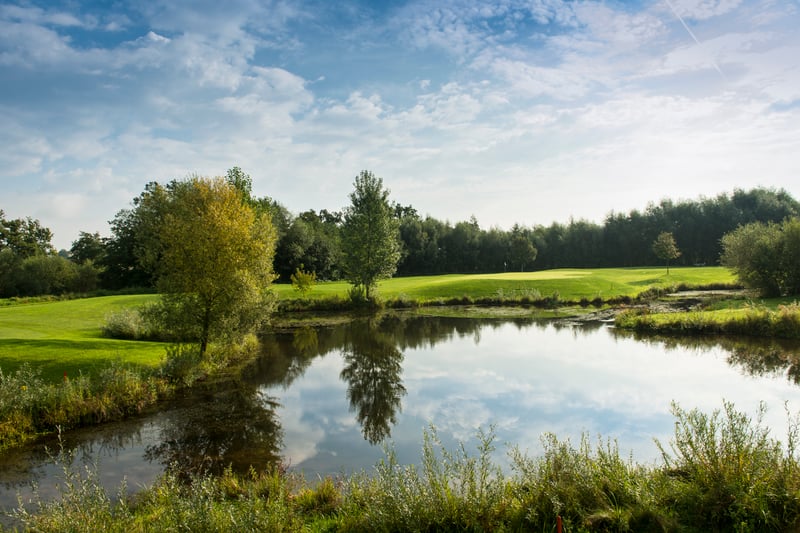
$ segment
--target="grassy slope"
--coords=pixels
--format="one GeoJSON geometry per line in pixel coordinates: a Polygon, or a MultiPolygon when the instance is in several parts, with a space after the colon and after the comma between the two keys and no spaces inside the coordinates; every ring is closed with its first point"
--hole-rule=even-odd
{"type": "MultiPolygon", "coordinates": [[[[728,270],[720,267],[705,267],[671,268],[669,276],[663,267],[656,268],[562,269],[536,272],[392,278],[379,283],[379,295],[384,298],[394,298],[402,296],[423,301],[468,296],[474,298],[497,296],[500,290],[507,296],[528,294],[536,291],[545,298],[557,291],[561,299],[567,300],[592,299],[598,296],[605,299],[620,296],[634,296],[652,286],[675,285],[682,283],[697,285],[716,283],[733,283],[736,279],[728,270]]],[[[318,283],[306,297],[311,298],[322,298],[336,295],[346,297],[349,286],[346,282],[318,283]]],[[[282,298],[296,298],[300,295],[289,285],[275,285],[276,293],[282,298]]]]}
{"type": "Polygon", "coordinates": [[[115,360],[133,364],[154,367],[160,363],[164,353],[164,345],[157,343],[115,340],[103,338],[100,329],[107,315],[121,308],[136,306],[155,297],[151,295],[126,295],[53,302],[13,305],[0,308],[0,368],[5,372],[12,372],[25,362],[41,370],[43,378],[56,380],[62,378],[64,371],[73,376],[80,372],[89,373],[115,360]]]}
{"type": "MultiPolygon", "coordinates": [[[[114,340],[101,337],[100,329],[107,314],[124,307],[133,307],[154,299],[154,295],[128,295],[54,302],[11,305],[0,308],[0,368],[5,372],[15,371],[24,361],[41,370],[43,377],[58,380],[65,371],[71,376],[79,372],[88,373],[115,360],[154,368],[160,363],[164,354],[164,345],[159,343],[114,340]]],[[[562,269],[542,272],[393,278],[380,283],[380,295],[385,298],[405,297],[422,300],[468,296],[475,298],[498,295],[501,290],[506,296],[525,295],[537,290],[541,296],[551,296],[556,290],[563,300],[598,297],[633,296],[649,287],[658,285],[724,283],[732,282],[734,278],[727,270],[716,267],[673,268],[668,277],[664,268],[573,270],[562,269]]],[[[312,298],[347,295],[349,286],[346,282],[319,283],[308,296],[312,298]]],[[[282,298],[295,298],[300,295],[289,285],[277,285],[274,290],[282,298]]]]}

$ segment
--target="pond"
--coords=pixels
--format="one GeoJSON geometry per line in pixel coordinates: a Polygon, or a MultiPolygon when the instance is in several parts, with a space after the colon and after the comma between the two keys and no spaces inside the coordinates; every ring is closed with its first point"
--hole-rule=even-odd
{"type": "Polygon", "coordinates": [[[527,320],[486,320],[390,315],[333,327],[307,328],[269,335],[263,339],[264,355],[247,368],[237,381],[202,386],[147,416],[67,433],[60,442],[52,438],[0,456],[0,509],[17,506],[17,493],[28,499],[31,482],[37,482],[41,496],[53,497],[65,460],[54,461],[60,446],[75,465],[95,464],[101,480],[113,494],[125,478],[129,492],[152,482],[168,467],[180,473],[218,472],[228,466],[240,471],[278,463],[303,472],[309,480],[370,468],[384,455],[384,446],[391,446],[402,463],[418,462],[424,431],[433,425],[446,447],[462,442],[471,450],[479,430],[495,432],[497,462],[504,466],[509,443],[534,456],[540,449],[540,436],[548,432],[577,441],[583,435],[615,439],[622,453],[647,464],[660,458],[654,437],[667,445],[674,429],[670,402],[711,413],[728,399],[740,410],[754,414],[762,401],[768,406],[766,421],[776,438],[785,440],[787,417],[784,405],[794,414],[800,406],[800,346],[770,342],[749,343],[728,339],[639,339],[602,324],[575,325],[527,320]]]}

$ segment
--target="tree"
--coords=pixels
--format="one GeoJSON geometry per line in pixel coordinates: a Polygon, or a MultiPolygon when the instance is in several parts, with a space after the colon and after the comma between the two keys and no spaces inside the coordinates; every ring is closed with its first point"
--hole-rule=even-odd
{"type": "Polygon", "coordinates": [[[88,261],[95,262],[102,261],[105,254],[105,243],[98,232],[92,234],[81,231],[77,240],[73,241],[69,253],[69,259],[79,265],[88,261]]]}
{"type": "Polygon", "coordinates": [[[22,259],[41,254],[51,254],[55,252],[51,244],[52,236],[50,229],[42,226],[38,220],[28,217],[24,219],[6,219],[4,211],[0,209],[0,251],[7,248],[22,259]]]}
{"type": "Polygon", "coordinates": [[[132,208],[120,210],[110,222],[112,236],[105,243],[105,255],[97,263],[103,269],[102,280],[104,286],[115,289],[127,287],[155,287],[155,270],[160,260],[161,247],[157,229],[165,216],[171,188],[175,187],[175,181],[165,187],[157,182],[149,182],[145,187],[144,191],[132,201],[132,208]]]}
{"type": "Polygon", "coordinates": [[[520,226],[515,224],[512,230],[509,245],[509,250],[508,254],[511,265],[515,267],[519,266],[520,272],[524,271],[526,265],[530,264],[536,259],[537,251],[528,237],[520,226]]]}
{"type": "Polygon", "coordinates": [[[375,176],[372,172],[364,170],[356,178],[354,184],[354,192],[350,194],[351,204],[345,211],[342,229],[342,247],[345,276],[357,289],[363,289],[368,300],[372,297],[373,292],[378,280],[390,277],[395,273],[400,256],[399,223],[388,200],[389,191],[383,188],[382,179],[375,176]]]}
{"type": "MultiPolygon", "coordinates": [[[[201,357],[206,353],[209,343],[216,340],[235,340],[252,331],[266,319],[269,305],[268,287],[273,278],[272,265],[276,237],[269,215],[257,212],[249,206],[238,189],[221,178],[210,179],[194,177],[186,181],[173,182],[168,189],[162,217],[157,226],[158,250],[144,251],[146,258],[158,252],[157,287],[162,296],[159,311],[164,325],[180,337],[199,342],[201,357]]],[[[140,207],[149,209],[148,202],[162,200],[155,196],[145,196],[140,207]]]]}
{"type": "Polygon", "coordinates": [[[723,252],[721,256],[721,263],[730,268],[745,285],[759,289],[764,296],[800,295],[800,218],[790,218],[779,224],[757,222],[744,225],[723,236],[722,241],[723,252]]]}
{"type": "Polygon", "coordinates": [[[670,260],[680,257],[681,253],[671,232],[661,232],[653,243],[652,248],[658,258],[666,261],[667,270],[667,274],[669,274],[669,264],[670,260]]]}

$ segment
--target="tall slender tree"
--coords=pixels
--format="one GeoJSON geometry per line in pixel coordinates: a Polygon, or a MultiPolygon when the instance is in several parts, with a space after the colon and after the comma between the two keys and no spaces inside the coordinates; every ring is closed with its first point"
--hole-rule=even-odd
{"type": "Polygon", "coordinates": [[[363,288],[367,300],[373,297],[378,280],[390,277],[395,273],[401,254],[399,239],[399,222],[388,199],[389,191],[383,187],[383,181],[371,172],[364,169],[355,179],[354,190],[350,195],[351,205],[345,210],[342,231],[342,250],[344,258],[345,277],[357,288],[363,288]]]}

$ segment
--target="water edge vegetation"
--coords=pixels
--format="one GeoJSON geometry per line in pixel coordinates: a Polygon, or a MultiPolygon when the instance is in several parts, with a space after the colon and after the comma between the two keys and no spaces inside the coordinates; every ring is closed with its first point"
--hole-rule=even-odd
{"type": "MultiPolygon", "coordinates": [[[[555,515],[561,515],[571,530],[681,530],[785,528],[797,525],[800,479],[796,453],[797,423],[790,419],[788,439],[783,445],[768,436],[758,420],[752,422],[726,403],[724,412],[708,415],[675,407],[676,437],[661,466],[639,466],[621,458],[612,442],[574,445],[546,435],[544,456],[536,459],[514,456],[517,472],[509,478],[486,460],[481,449],[477,456],[437,448],[434,430],[427,435],[421,467],[402,467],[393,462],[390,449],[374,475],[319,482],[311,486],[279,471],[194,479],[188,487],[167,475],[155,487],[115,501],[91,478],[72,477],[60,502],[42,503],[35,515],[20,511],[18,518],[32,530],[94,530],[102,520],[112,530],[145,530],[156,515],[165,524],[195,523],[200,530],[219,530],[241,524],[287,530],[302,529],[338,531],[378,530],[511,530],[550,529],[555,515]],[[725,471],[733,457],[710,456],[724,448],[734,457],[747,457],[758,471],[725,471]],[[759,480],[759,485],[748,486],[743,479],[759,480]]],[[[135,295],[0,306],[0,346],[2,350],[0,382],[4,406],[16,404],[32,420],[49,418],[51,431],[71,416],[80,423],[92,423],[125,415],[149,405],[172,386],[163,371],[168,344],[103,338],[102,326],[109,312],[118,312],[153,300],[153,295],[135,295]],[[41,347],[41,369],[22,362],[35,355],[30,346],[41,347]],[[70,365],[66,380],[60,373],[70,365]]],[[[535,306],[540,300],[560,304],[607,306],[662,295],[677,288],[734,286],[730,271],[717,267],[672,269],[669,278],[659,269],[562,270],[532,273],[392,279],[380,283],[385,306],[398,301],[411,305],[467,304],[535,306]]],[[[320,283],[302,298],[289,296],[290,286],[274,286],[282,301],[310,301],[323,304],[327,300],[345,299],[346,284],[320,283]]],[[[17,413],[5,418],[6,427],[23,427],[17,413]]],[[[179,361],[180,352],[172,352],[172,362],[179,361]]],[[[731,313],[722,307],[709,313],[731,313]]],[[[773,312],[786,314],[788,305],[773,312]]],[[[489,435],[483,446],[494,446],[489,435]]]]}
{"type": "MultiPolygon", "coordinates": [[[[432,427],[424,433],[420,465],[398,465],[390,446],[372,472],[308,483],[302,477],[276,469],[240,475],[227,471],[220,477],[200,476],[188,481],[167,473],[157,483],[131,496],[123,484],[115,494],[108,493],[98,482],[96,470],[64,467],[66,481],[57,500],[45,501],[34,497],[32,505],[18,507],[13,515],[28,531],[227,531],[231,530],[270,531],[554,531],[559,520],[566,531],[794,531],[800,524],[800,461],[797,455],[798,419],[788,414],[786,441],[773,438],[762,424],[764,406],[753,419],[726,402],[722,408],[709,414],[672,405],[676,431],[669,443],[658,443],[663,458],[654,465],[637,464],[621,455],[614,441],[599,439],[594,445],[586,434],[577,444],[550,434],[542,436],[543,453],[534,459],[512,447],[509,451],[511,471],[506,473],[490,459],[496,445],[491,428],[480,433],[476,451],[444,448],[432,427]]],[[[70,465],[70,457],[61,457],[60,464],[70,465]]]]}

